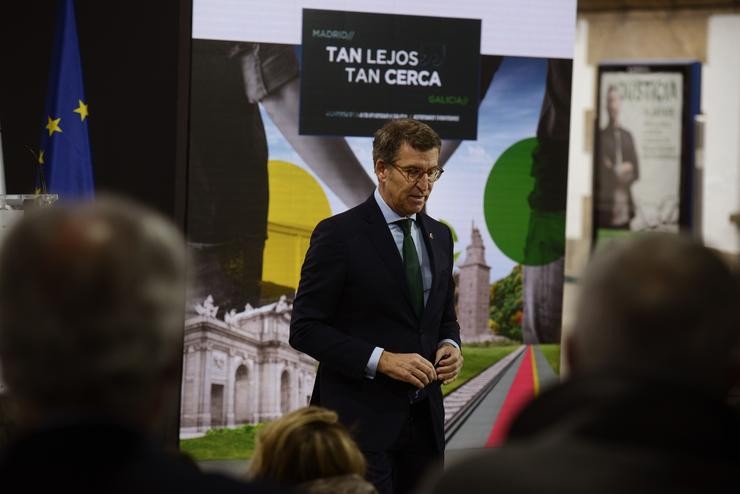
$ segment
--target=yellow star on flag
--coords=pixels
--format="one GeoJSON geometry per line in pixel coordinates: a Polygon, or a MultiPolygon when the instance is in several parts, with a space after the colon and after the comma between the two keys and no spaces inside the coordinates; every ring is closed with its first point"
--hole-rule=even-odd
{"type": "Polygon", "coordinates": [[[79,114],[81,118],[81,122],[82,120],[83,122],[88,115],[88,105],[84,103],[80,100],[78,100],[79,104],[79,106],[74,111],[74,112],[79,114]]]}
{"type": "Polygon", "coordinates": [[[59,124],[61,120],[61,118],[53,119],[49,116],[48,118],[48,122],[46,127],[49,131],[49,137],[50,135],[51,137],[54,132],[62,132],[62,130],[59,126],[59,124]]]}
{"type": "Polygon", "coordinates": [[[38,157],[38,163],[40,164],[44,164],[44,150],[40,150],[38,157]]]}

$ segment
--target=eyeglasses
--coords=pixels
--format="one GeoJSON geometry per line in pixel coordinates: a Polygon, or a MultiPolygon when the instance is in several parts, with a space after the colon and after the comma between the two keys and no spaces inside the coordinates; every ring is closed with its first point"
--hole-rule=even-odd
{"type": "Polygon", "coordinates": [[[390,162],[390,165],[397,169],[408,181],[416,183],[421,179],[423,175],[426,175],[429,182],[431,183],[435,182],[440,178],[444,171],[441,167],[433,167],[427,170],[414,166],[401,167],[390,162]]]}

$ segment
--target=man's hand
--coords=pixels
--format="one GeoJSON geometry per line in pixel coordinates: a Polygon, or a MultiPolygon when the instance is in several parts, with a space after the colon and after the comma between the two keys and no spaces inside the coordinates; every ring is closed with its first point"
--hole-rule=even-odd
{"type": "Polygon", "coordinates": [[[615,168],[615,173],[619,181],[623,184],[629,184],[635,181],[635,167],[633,163],[626,161],[621,162],[615,168]]]}
{"type": "Polygon", "coordinates": [[[437,362],[436,368],[437,374],[437,378],[443,381],[443,384],[448,384],[456,379],[463,365],[463,357],[459,349],[449,344],[444,344],[437,349],[435,361],[437,362]]]}
{"type": "Polygon", "coordinates": [[[394,379],[409,383],[421,389],[438,378],[434,368],[433,364],[418,354],[414,353],[393,353],[383,350],[376,370],[394,379]]]}

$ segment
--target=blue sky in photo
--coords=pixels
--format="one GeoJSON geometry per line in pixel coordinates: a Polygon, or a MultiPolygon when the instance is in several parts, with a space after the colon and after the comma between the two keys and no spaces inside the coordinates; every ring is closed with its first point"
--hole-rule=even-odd
{"type": "MultiPolygon", "coordinates": [[[[535,136],[545,86],[547,59],[520,57],[505,57],[480,105],[477,141],[463,141],[445,166],[445,174],[436,184],[430,197],[427,209],[431,216],[445,221],[454,228],[458,236],[454,251],[462,253],[457,262],[463,262],[465,255],[465,249],[470,242],[471,228],[473,224],[480,230],[485,246],[486,260],[491,269],[491,282],[504,277],[511,271],[515,263],[502,254],[493,242],[486,226],[483,210],[483,195],[486,182],[496,159],[509,147],[520,140],[535,136]]],[[[266,112],[262,110],[270,158],[291,162],[311,173],[324,190],[334,214],[344,211],[346,207],[310,169],[297,154],[270,119],[266,112]]],[[[369,175],[374,178],[372,171],[372,142],[370,138],[349,137],[347,141],[369,175]]]]}

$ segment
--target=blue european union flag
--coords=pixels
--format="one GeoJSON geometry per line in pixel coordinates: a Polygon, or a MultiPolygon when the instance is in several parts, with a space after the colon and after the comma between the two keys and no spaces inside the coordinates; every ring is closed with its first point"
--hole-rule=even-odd
{"type": "Polygon", "coordinates": [[[41,171],[37,185],[37,192],[57,193],[62,198],[93,197],[94,187],[91,156],[88,133],[88,110],[87,101],[84,95],[82,71],[73,0],[58,0],[57,23],[52,54],[43,133],[38,158],[41,171]]]}

